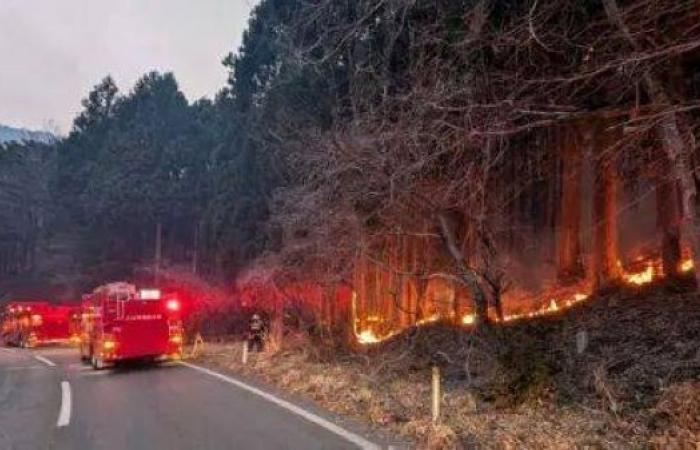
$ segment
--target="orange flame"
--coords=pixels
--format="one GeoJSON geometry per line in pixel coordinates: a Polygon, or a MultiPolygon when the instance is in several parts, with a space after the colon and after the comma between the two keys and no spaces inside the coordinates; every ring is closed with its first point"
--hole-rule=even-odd
{"type": "Polygon", "coordinates": [[[661,275],[655,268],[655,262],[651,260],[647,262],[645,270],[634,272],[626,271],[622,264],[618,259],[617,264],[620,271],[621,277],[626,283],[637,286],[642,286],[652,282],[661,275]]]}
{"type": "Polygon", "coordinates": [[[653,264],[650,262],[645,270],[641,272],[635,273],[630,273],[625,275],[625,278],[629,283],[634,284],[639,286],[650,283],[654,280],[654,271],[653,264]]]}
{"type": "Polygon", "coordinates": [[[475,315],[473,314],[466,314],[462,317],[461,322],[464,325],[472,325],[475,323],[476,319],[475,315]]]}
{"type": "Polygon", "coordinates": [[[687,258],[683,260],[682,260],[680,264],[680,271],[686,273],[684,272],[689,272],[694,269],[694,262],[692,258],[687,258]]]}
{"type": "MultiPolygon", "coordinates": [[[[563,300],[550,299],[548,304],[537,310],[525,313],[505,315],[502,322],[509,322],[526,319],[530,319],[554,314],[571,307],[588,299],[590,295],[583,293],[575,293],[570,297],[563,300]]],[[[372,329],[366,329],[359,332],[355,331],[356,338],[358,343],[364,345],[374,344],[382,342],[398,334],[400,331],[395,331],[383,336],[378,336],[372,329]]],[[[464,326],[473,326],[476,322],[476,316],[472,313],[461,316],[461,324],[464,326]]],[[[418,326],[438,321],[441,317],[438,313],[416,322],[416,326],[418,326]]],[[[499,319],[493,319],[498,323],[499,319]]]]}
{"type": "MultiPolygon", "coordinates": [[[[589,299],[590,295],[581,291],[569,296],[564,296],[557,298],[549,298],[547,303],[538,309],[520,313],[504,315],[502,322],[510,322],[536,318],[555,314],[570,308],[589,299]]],[[[625,269],[621,261],[617,261],[620,276],[623,281],[634,286],[643,286],[663,277],[662,263],[659,258],[647,258],[640,256],[635,259],[635,267],[644,267],[637,271],[625,269]]],[[[359,331],[355,330],[357,342],[364,345],[378,343],[398,334],[401,330],[395,330],[388,334],[379,337],[372,328],[359,331]]],[[[679,269],[683,274],[694,270],[694,260],[684,252],[684,258],[679,264],[679,269]]],[[[474,313],[463,314],[460,320],[462,326],[468,327],[476,324],[476,317],[474,313]]],[[[418,326],[438,321],[442,317],[437,313],[414,323],[418,326]]],[[[375,315],[371,315],[364,320],[373,324],[378,324],[382,322],[382,317],[375,315]]],[[[498,322],[500,319],[493,317],[493,321],[498,322]]],[[[354,298],[353,299],[353,309],[355,309],[354,298]]]]}
{"type": "Polygon", "coordinates": [[[383,340],[376,336],[372,330],[367,329],[355,335],[359,344],[369,344],[381,342],[383,340]]]}
{"type": "Polygon", "coordinates": [[[440,315],[436,313],[426,318],[417,321],[415,325],[421,325],[438,321],[440,319],[440,315]]]}

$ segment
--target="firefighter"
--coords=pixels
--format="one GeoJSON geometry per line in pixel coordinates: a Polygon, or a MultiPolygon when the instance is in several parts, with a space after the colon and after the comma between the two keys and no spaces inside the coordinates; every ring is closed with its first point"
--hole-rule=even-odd
{"type": "Polygon", "coordinates": [[[255,313],[251,318],[249,326],[249,331],[248,344],[250,351],[254,351],[261,352],[264,346],[265,332],[265,325],[259,314],[255,313]]]}

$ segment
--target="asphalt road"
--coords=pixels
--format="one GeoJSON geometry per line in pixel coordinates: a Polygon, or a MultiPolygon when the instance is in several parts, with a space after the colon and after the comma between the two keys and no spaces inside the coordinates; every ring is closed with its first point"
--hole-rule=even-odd
{"type": "Polygon", "coordinates": [[[112,369],[96,372],[80,363],[76,351],[71,349],[24,350],[0,348],[0,450],[179,450],[325,449],[382,448],[359,434],[340,427],[324,413],[303,408],[233,379],[180,364],[112,369]]]}

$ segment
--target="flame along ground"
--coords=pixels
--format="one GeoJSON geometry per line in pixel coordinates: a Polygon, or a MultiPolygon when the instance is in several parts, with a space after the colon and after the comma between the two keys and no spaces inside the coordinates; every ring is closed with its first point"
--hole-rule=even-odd
{"type": "MultiPolygon", "coordinates": [[[[551,298],[546,306],[526,313],[505,315],[502,322],[509,322],[535,318],[554,314],[572,307],[589,299],[590,293],[579,292],[563,299],[551,298]]],[[[622,263],[618,261],[621,277],[626,283],[635,286],[643,286],[663,277],[660,260],[648,260],[643,270],[636,272],[625,270],[622,263]]],[[[352,304],[353,312],[353,322],[357,342],[363,345],[379,343],[399,334],[401,330],[396,330],[381,336],[376,335],[373,329],[357,330],[358,321],[356,307],[356,296],[353,292],[352,304]]],[[[694,264],[692,258],[686,258],[681,261],[679,268],[680,272],[687,273],[694,269],[694,264]]],[[[461,319],[461,325],[470,326],[474,324],[476,319],[474,314],[464,314],[461,319]]],[[[436,314],[415,323],[419,326],[438,321],[441,317],[436,314]]],[[[377,316],[369,316],[366,321],[375,322],[380,322],[381,318],[377,316]]],[[[494,317],[494,321],[500,321],[494,317]]]]}

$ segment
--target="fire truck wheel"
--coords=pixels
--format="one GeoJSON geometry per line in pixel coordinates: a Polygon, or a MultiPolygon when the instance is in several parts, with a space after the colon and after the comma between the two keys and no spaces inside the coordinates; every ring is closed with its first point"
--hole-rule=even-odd
{"type": "Polygon", "coordinates": [[[105,364],[103,359],[99,357],[93,355],[92,360],[92,366],[94,370],[102,370],[105,368],[105,364]]]}

